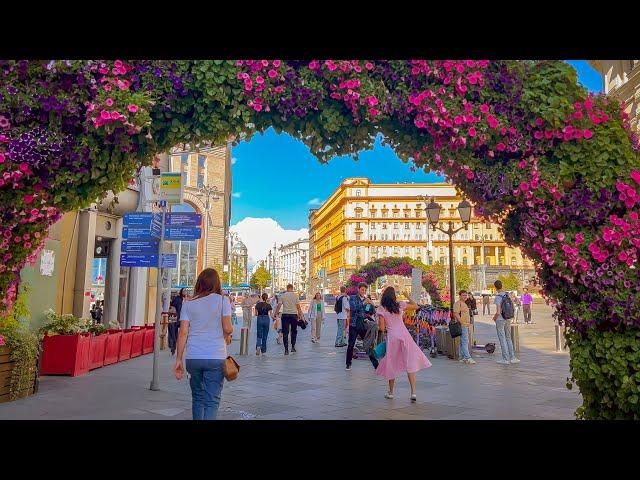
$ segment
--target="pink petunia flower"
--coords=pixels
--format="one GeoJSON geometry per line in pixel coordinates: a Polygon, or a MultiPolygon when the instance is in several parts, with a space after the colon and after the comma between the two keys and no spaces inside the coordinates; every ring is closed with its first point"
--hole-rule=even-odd
{"type": "Polygon", "coordinates": [[[127,108],[129,112],[133,113],[137,113],[138,111],[138,106],[134,104],[129,104],[127,108]]]}

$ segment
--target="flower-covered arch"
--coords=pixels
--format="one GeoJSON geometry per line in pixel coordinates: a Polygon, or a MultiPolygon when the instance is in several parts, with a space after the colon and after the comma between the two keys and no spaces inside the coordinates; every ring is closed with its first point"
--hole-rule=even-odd
{"type": "MultiPolygon", "coordinates": [[[[419,267],[418,263],[407,257],[386,257],[374,260],[362,266],[351,275],[345,286],[348,294],[355,294],[359,283],[363,282],[369,285],[373,284],[379,277],[390,275],[397,275],[407,277],[412,277],[412,268],[419,267]]],[[[432,272],[424,271],[421,279],[422,285],[430,296],[435,305],[441,302],[437,277],[432,272]]]]}
{"type": "Polygon", "coordinates": [[[14,301],[20,271],[41,249],[49,227],[65,212],[86,206],[108,191],[122,191],[138,167],[178,143],[223,142],[235,133],[241,139],[271,127],[302,140],[321,161],[371,148],[380,133],[402,160],[446,174],[477,206],[477,211],[501,224],[508,244],[520,246],[535,262],[547,297],[557,305],[556,316],[570,328],[571,370],[585,400],[577,415],[590,418],[624,418],[640,416],[639,359],[635,347],[640,339],[640,297],[638,259],[640,251],[640,165],[637,141],[619,104],[603,96],[593,96],[577,83],[574,69],[560,61],[409,60],[215,61],[0,61],[0,296],[3,309],[9,309],[14,301]]]}

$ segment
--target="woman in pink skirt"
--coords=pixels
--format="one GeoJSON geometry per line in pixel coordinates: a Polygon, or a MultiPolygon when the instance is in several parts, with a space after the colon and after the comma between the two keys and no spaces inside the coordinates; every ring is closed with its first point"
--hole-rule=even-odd
{"type": "Polygon", "coordinates": [[[395,288],[389,287],[383,292],[380,305],[376,311],[379,321],[379,330],[387,331],[386,344],[386,353],[376,370],[376,374],[388,380],[388,391],[384,398],[392,399],[395,381],[395,377],[406,371],[411,389],[411,401],[416,403],[416,372],[424,368],[429,368],[431,364],[414,340],[404,324],[402,316],[405,310],[413,310],[417,309],[417,304],[411,300],[407,302],[397,302],[395,288]]]}

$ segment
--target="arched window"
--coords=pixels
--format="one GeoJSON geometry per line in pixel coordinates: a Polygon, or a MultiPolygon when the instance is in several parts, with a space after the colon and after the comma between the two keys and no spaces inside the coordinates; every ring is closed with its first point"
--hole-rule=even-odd
{"type": "Polygon", "coordinates": [[[356,190],[356,197],[362,196],[361,195],[361,190],[356,190]]]}

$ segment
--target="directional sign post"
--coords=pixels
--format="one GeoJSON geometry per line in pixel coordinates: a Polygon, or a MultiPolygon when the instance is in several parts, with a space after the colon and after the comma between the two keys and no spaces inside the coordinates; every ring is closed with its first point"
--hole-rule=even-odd
{"type": "MultiPolygon", "coordinates": [[[[163,265],[158,265],[156,296],[156,307],[155,330],[154,340],[153,363],[153,375],[149,390],[156,391],[160,390],[159,383],[159,362],[160,340],[160,335],[163,307],[162,297],[163,295],[162,281],[163,275],[163,265]]],[[[160,221],[160,239],[157,252],[158,259],[163,259],[163,245],[165,238],[165,228],[166,208],[167,202],[163,199],[160,203],[161,208],[160,221]]]]}
{"type": "Polygon", "coordinates": [[[201,228],[197,227],[172,227],[166,226],[164,229],[164,238],[169,241],[188,241],[197,240],[201,238],[201,228]]]}
{"type": "Polygon", "coordinates": [[[163,254],[162,256],[161,267],[164,268],[176,268],[177,264],[177,254],[163,254]]]}

